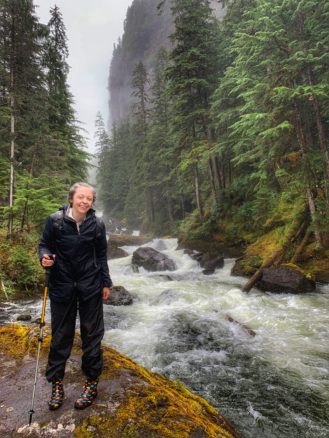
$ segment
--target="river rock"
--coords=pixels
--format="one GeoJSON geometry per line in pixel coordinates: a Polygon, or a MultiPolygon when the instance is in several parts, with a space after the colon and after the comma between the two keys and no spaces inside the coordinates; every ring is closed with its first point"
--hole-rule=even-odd
{"type": "Polygon", "coordinates": [[[81,353],[79,337],[76,336],[65,381],[65,401],[59,411],[50,412],[47,405],[51,388],[44,375],[50,339],[50,328],[45,326],[43,347],[41,351],[32,425],[28,427],[29,413],[36,363],[36,348],[39,331],[35,327],[11,326],[0,327],[0,380],[5,383],[1,388],[0,437],[7,437],[90,437],[142,437],[153,438],[176,437],[215,437],[237,438],[238,434],[225,418],[214,408],[203,399],[191,393],[179,382],[172,382],[163,376],[149,371],[113,349],[103,345],[104,369],[100,379],[98,397],[88,409],[81,411],[73,409],[74,401],[81,391],[84,377],[80,369],[81,353]]]}
{"type": "Polygon", "coordinates": [[[122,286],[113,286],[111,289],[110,297],[108,300],[104,301],[104,304],[115,306],[130,305],[133,303],[133,299],[131,294],[122,286]]]}
{"type": "Polygon", "coordinates": [[[262,290],[267,291],[279,293],[301,293],[310,292],[314,291],[316,286],[314,281],[308,278],[299,270],[292,267],[281,266],[277,267],[272,267],[263,269],[262,277],[261,280],[256,283],[256,287],[262,290]]]}
{"type": "Polygon", "coordinates": [[[140,247],[133,253],[132,264],[136,266],[140,266],[149,271],[167,271],[165,270],[173,271],[177,269],[177,268],[173,260],[172,260],[166,255],[150,247],[140,247]]]}
{"type": "Polygon", "coordinates": [[[221,255],[208,253],[204,253],[202,257],[199,262],[200,266],[204,268],[203,272],[205,275],[209,275],[213,273],[216,269],[221,268],[224,266],[224,257],[221,255]]]}
{"type": "Polygon", "coordinates": [[[147,239],[142,236],[135,236],[127,234],[116,234],[114,233],[109,235],[108,244],[107,254],[109,259],[114,259],[126,257],[130,255],[120,247],[124,246],[139,246],[145,243],[147,239]]]}
{"type": "Polygon", "coordinates": [[[111,244],[109,245],[108,246],[107,255],[109,259],[115,259],[127,257],[129,254],[121,248],[111,244]]]}
{"type": "Polygon", "coordinates": [[[216,253],[211,253],[205,252],[207,253],[198,252],[196,253],[187,251],[186,253],[190,255],[194,260],[198,261],[198,262],[202,268],[204,268],[203,272],[206,276],[207,275],[213,274],[216,269],[221,268],[224,266],[224,259],[223,255],[216,253]]]}
{"type": "Polygon", "coordinates": [[[22,314],[17,316],[17,321],[31,321],[32,317],[30,314],[22,314]]]}

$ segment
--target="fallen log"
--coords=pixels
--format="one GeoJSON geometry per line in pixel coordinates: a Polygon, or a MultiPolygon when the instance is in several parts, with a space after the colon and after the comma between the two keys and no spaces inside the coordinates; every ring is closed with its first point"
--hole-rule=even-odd
{"type": "Polygon", "coordinates": [[[271,254],[271,256],[264,261],[261,266],[249,280],[242,289],[246,292],[249,292],[259,279],[261,278],[262,274],[264,268],[267,268],[271,266],[283,253],[283,248],[280,249],[271,254]]]}

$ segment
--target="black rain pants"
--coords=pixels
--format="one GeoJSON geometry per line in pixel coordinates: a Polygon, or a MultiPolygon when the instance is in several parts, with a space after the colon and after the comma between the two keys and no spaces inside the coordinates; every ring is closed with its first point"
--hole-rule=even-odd
{"type": "Polygon", "coordinates": [[[101,292],[86,301],[79,299],[79,292],[75,291],[72,301],[68,303],[63,303],[51,301],[51,316],[52,336],[46,371],[46,377],[49,382],[64,378],[66,362],[70,355],[74,339],[77,311],[79,309],[80,325],[80,331],[83,352],[82,359],[82,370],[88,379],[97,379],[102,372],[103,362],[101,343],[104,333],[103,304],[101,292]]]}

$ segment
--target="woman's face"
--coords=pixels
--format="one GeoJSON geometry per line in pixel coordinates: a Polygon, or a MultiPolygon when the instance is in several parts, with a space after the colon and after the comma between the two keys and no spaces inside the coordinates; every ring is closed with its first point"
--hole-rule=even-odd
{"type": "Polygon", "coordinates": [[[72,208],[74,212],[79,214],[80,215],[86,215],[88,211],[92,206],[93,202],[93,190],[87,187],[78,187],[75,192],[72,199],[72,208]]]}

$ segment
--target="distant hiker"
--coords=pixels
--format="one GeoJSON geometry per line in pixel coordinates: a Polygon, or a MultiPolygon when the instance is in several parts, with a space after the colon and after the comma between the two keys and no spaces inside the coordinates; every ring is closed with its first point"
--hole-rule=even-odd
{"type": "Polygon", "coordinates": [[[49,293],[51,308],[51,317],[52,337],[46,372],[46,379],[52,383],[52,392],[49,404],[49,410],[56,410],[62,405],[64,397],[63,382],[66,362],[70,355],[74,339],[77,310],[79,310],[80,324],[80,331],[82,342],[82,369],[86,377],[85,385],[80,397],[75,401],[75,408],[83,409],[91,405],[97,394],[97,385],[103,366],[101,343],[104,334],[103,307],[102,299],[108,300],[112,284],[107,263],[107,244],[104,223],[96,217],[93,208],[96,196],[94,188],[85,183],[77,182],[70,188],[68,197],[69,205],[63,207],[57,212],[48,217],[39,244],[39,256],[43,267],[51,269],[49,283],[49,293]]]}

